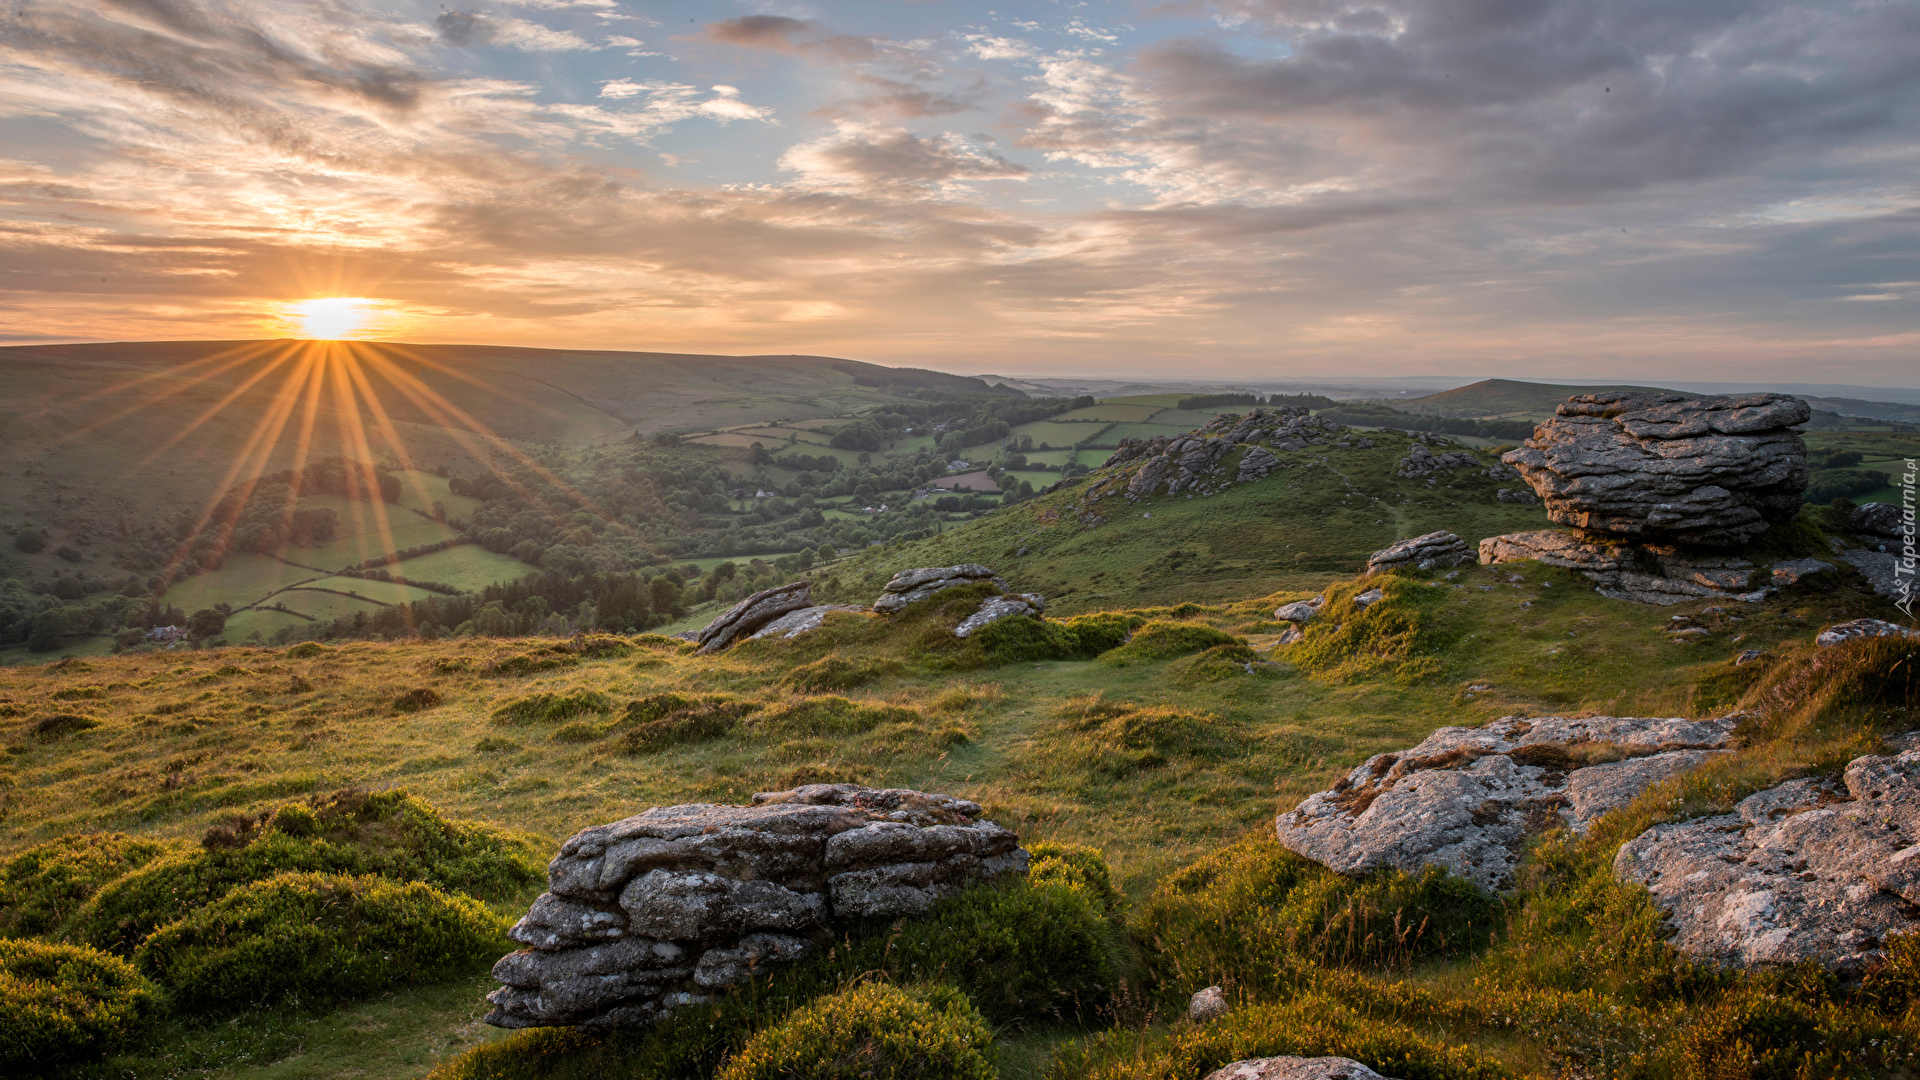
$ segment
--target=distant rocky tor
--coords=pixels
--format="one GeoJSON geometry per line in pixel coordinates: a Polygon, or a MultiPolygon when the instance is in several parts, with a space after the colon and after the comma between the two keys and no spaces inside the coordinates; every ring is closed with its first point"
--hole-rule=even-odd
{"type": "MultiPolygon", "coordinates": [[[[1124,439],[1102,469],[1110,475],[1089,485],[1082,495],[1082,507],[1089,507],[1100,498],[1119,493],[1130,501],[1161,494],[1213,495],[1232,484],[1258,481],[1283,465],[1271,450],[1298,450],[1313,446],[1336,446],[1343,449],[1373,447],[1372,439],[1341,439],[1346,427],[1314,416],[1303,406],[1283,406],[1270,410],[1257,409],[1247,414],[1222,414],[1189,434],[1143,440],[1124,439]]],[[[1085,508],[1080,514],[1083,524],[1096,525],[1106,519],[1085,508]]]]}
{"type": "Polygon", "coordinates": [[[876,790],[853,784],[821,784],[755,795],[751,806],[704,804],[657,807],[617,822],[583,829],[564,843],[549,869],[549,887],[508,935],[526,947],[496,962],[487,1024],[511,1028],[572,1025],[610,1027],[645,1025],[681,1007],[702,1002],[767,967],[799,959],[855,921],[923,914],[941,897],[972,882],[1027,869],[1028,857],[1015,834],[981,817],[981,807],[967,800],[905,789],[876,790]]]}

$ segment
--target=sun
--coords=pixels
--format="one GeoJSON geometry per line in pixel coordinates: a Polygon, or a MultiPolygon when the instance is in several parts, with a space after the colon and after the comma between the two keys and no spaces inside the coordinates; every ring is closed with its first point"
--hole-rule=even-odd
{"type": "Polygon", "coordinates": [[[289,304],[289,315],[299,328],[301,336],[308,339],[335,340],[356,338],[370,329],[382,313],[380,301],[356,297],[324,297],[289,304]]]}

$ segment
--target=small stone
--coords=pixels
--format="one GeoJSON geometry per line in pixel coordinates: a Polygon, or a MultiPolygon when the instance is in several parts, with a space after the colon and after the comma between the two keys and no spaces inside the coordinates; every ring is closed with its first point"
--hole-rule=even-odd
{"type": "Polygon", "coordinates": [[[1352,605],[1359,609],[1364,609],[1383,598],[1383,593],[1381,589],[1376,587],[1363,591],[1352,598],[1352,605]]]}
{"type": "Polygon", "coordinates": [[[1274,619],[1301,624],[1309,623],[1324,603],[1324,596],[1285,604],[1274,611],[1274,619]]]}
{"type": "Polygon", "coordinates": [[[1388,1080],[1375,1071],[1353,1060],[1341,1057],[1302,1058],[1298,1057],[1272,1057],[1237,1061],[1208,1074],[1202,1080],[1388,1080]]]}
{"type": "Polygon", "coordinates": [[[1769,655],[1766,651],[1754,649],[1747,649],[1738,654],[1732,661],[1734,666],[1740,666],[1757,661],[1769,655]]]}
{"type": "Polygon", "coordinates": [[[1224,1015],[1229,1011],[1229,1005],[1220,986],[1209,986],[1193,994],[1190,999],[1189,1018],[1196,1023],[1204,1023],[1224,1015]]]}
{"type": "Polygon", "coordinates": [[[1461,538],[1451,532],[1438,531],[1401,541],[1370,555],[1365,572],[1371,574],[1405,567],[1423,570],[1456,566],[1474,561],[1475,553],[1461,538]]]}

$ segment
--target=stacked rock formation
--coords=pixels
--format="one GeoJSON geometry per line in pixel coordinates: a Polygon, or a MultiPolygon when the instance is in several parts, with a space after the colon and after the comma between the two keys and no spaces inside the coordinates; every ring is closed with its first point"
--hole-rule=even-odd
{"type": "Polygon", "coordinates": [[[1450,567],[1474,561],[1476,554],[1457,534],[1445,531],[1437,531],[1428,534],[1400,541],[1370,556],[1364,573],[1372,574],[1403,568],[1430,570],[1440,567],[1450,567]]]}
{"type": "Polygon", "coordinates": [[[1015,834],[981,818],[981,807],[967,800],[903,789],[876,790],[849,784],[828,784],[755,795],[752,806],[696,804],[655,808],[624,820],[582,830],[564,843],[549,869],[550,886],[508,935],[527,947],[505,957],[492,970],[503,986],[487,997],[495,1006],[485,1021],[500,1027],[642,1025],[712,995],[768,966],[797,959],[813,949],[815,938],[859,920],[923,914],[943,896],[971,882],[1025,870],[1028,859],[1015,834]]]}
{"type": "Polygon", "coordinates": [[[945,590],[989,581],[1004,592],[1009,586],[990,569],[977,564],[962,564],[948,567],[917,568],[900,571],[889,581],[880,597],[873,603],[873,610],[883,614],[892,614],[919,600],[925,599],[945,590]]]}
{"type": "Polygon", "coordinates": [[[1649,541],[1711,547],[1735,547],[1752,540],[1774,523],[1793,519],[1808,479],[1805,444],[1794,427],[1810,419],[1810,408],[1797,398],[1772,393],[1727,398],[1612,391],[1572,397],[1521,446],[1503,456],[1544,501],[1552,521],[1592,533],[1649,541]]]}
{"type": "Polygon", "coordinates": [[[700,646],[699,652],[704,654],[720,651],[778,618],[792,612],[811,607],[811,582],[799,581],[757,592],[742,600],[706,626],[693,638],[700,646]]]}
{"type": "Polygon", "coordinates": [[[1810,959],[1842,974],[1856,974],[1882,958],[1887,936],[1920,928],[1920,751],[1855,758],[1844,771],[1844,787],[1819,780],[1796,780],[1743,799],[1732,814],[1654,827],[1620,848],[1613,867],[1618,878],[1647,886],[1677,933],[1672,943],[1692,956],[1729,966],[1788,965],[1810,959]]]}
{"type": "Polygon", "coordinates": [[[1328,791],[1314,794],[1276,821],[1281,844],[1342,874],[1392,867],[1411,872],[1438,865],[1491,890],[1508,886],[1528,836],[1560,824],[1582,831],[1597,816],[1630,802],[1651,783],[1695,767],[1729,743],[1733,721],[1596,717],[1507,718],[1476,728],[1444,727],[1409,751],[1373,756],[1328,791]]]}

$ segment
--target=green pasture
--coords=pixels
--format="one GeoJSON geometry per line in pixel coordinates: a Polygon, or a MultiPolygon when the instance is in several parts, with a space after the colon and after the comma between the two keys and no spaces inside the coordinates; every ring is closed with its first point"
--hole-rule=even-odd
{"type": "Polygon", "coordinates": [[[1114,446],[1124,439],[1149,439],[1163,436],[1169,438],[1184,434],[1193,429],[1189,426],[1167,425],[1155,423],[1119,423],[1103,434],[1099,441],[1104,446],[1114,446]]]}
{"type": "Polygon", "coordinates": [[[1085,421],[1068,423],[1049,421],[1039,421],[1018,426],[1010,430],[1014,436],[1030,436],[1036,448],[1044,443],[1054,448],[1070,448],[1090,437],[1098,436],[1104,429],[1106,421],[1085,421]]]}
{"type": "Polygon", "coordinates": [[[1165,406],[1116,403],[1102,403],[1060,414],[1055,420],[1064,422],[1079,421],[1095,421],[1129,423],[1145,422],[1163,410],[1165,406]]]}
{"type": "Polygon", "coordinates": [[[477,544],[467,543],[419,556],[383,568],[394,574],[418,581],[438,582],[465,591],[477,591],[491,584],[517,579],[538,569],[509,556],[490,551],[477,544]]]}

